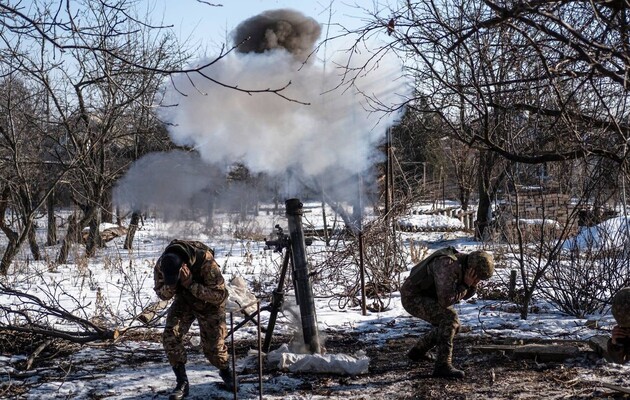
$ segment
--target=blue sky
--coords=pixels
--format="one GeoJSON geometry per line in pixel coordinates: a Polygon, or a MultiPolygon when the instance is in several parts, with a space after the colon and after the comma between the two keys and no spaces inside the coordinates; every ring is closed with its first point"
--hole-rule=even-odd
{"type": "Polygon", "coordinates": [[[209,49],[217,48],[225,42],[227,34],[231,31],[241,22],[248,18],[270,9],[287,8],[297,10],[321,23],[327,23],[330,16],[331,23],[340,23],[346,26],[358,26],[361,22],[363,11],[348,3],[340,0],[335,1],[305,0],[292,1],[286,0],[210,0],[209,3],[222,5],[214,7],[196,0],[144,0],[151,11],[151,19],[155,22],[162,21],[169,25],[173,25],[176,33],[183,39],[189,38],[203,47],[209,49]]]}

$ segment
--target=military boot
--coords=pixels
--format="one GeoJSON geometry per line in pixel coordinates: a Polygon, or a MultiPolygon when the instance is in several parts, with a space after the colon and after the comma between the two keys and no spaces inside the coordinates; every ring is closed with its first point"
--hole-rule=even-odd
{"type": "Polygon", "coordinates": [[[173,370],[176,376],[176,380],[177,384],[175,388],[169,396],[169,400],[180,400],[189,395],[189,384],[184,363],[175,365],[177,366],[173,366],[173,370]]]}
{"type": "Polygon", "coordinates": [[[431,354],[427,352],[435,347],[435,333],[431,331],[419,339],[415,345],[411,348],[407,354],[408,358],[413,362],[424,361],[435,361],[435,357],[431,354]]]}
{"type": "Polygon", "coordinates": [[[438,349],[436,363],[433,372],[433,377],[441,377],[450,378],[461,379],[465,377],[465,372],[461,370],[454,368],[452,364],[452,341],[447,343],[442,343],[438,345],[438,349]]]}
{"type": "Polygon", "coordinates": [[[227,367],[219,370],[219,374],[223,381],[226,386],[227,390],[231,391],[232,392],[237,391],[238,393],[238,378],[234,379],[235,377],[233,372],[231,368],[229,366],[227,367]]]}

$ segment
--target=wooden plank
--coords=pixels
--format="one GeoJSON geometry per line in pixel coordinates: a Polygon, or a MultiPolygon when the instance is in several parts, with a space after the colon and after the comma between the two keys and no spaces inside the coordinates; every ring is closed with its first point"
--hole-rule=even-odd
{"type": "Polygon", "coordinates": [[[506,354],[510,354],[514,352],[518,345],[484,345],[480,346],[476,346],[471,350],[481,353],[494,353],[496,352],[506,354]]]}
{"type": "Polygon", "coordinates": [[[525,358],[534,359],[541,362],[559,362],[569,358],[579,356],[580,350],[577,346],[565,345],[549,345],[529,344],[517,347],[513,353],[516,358],[525,359],[525,358]]]}
{"type": "Polygon", "coordinates": [[[630,388],[623,387],[621,386],[608,383],[604,382],[600,382],[602,386],[610,389],[615,390],[622,393],[629,394],[630,394],[630,388]]]}

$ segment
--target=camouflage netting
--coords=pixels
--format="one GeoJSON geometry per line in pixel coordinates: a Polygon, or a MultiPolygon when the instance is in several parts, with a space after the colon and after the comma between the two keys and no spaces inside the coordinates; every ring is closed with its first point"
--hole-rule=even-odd
{"type": "Polygon", "coordinates": [[[623,327],[630,327],[630,287],[627,287],[620,290],[614,297],[612,301],[612,312],[613,316],[619,325],[623,327]]]}

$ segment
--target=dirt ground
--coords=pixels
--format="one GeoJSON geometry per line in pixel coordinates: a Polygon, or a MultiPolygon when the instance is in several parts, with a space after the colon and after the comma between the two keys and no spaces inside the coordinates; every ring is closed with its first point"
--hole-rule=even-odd
{"type": "Polygon", "coordinates": [[[630,399],[630,395],[601,386],[603,381],[630,389],[630,377],[606,363],[590,349],[587,343],[572,343],[579,347],[579,356],[560,362],[539,362],[534,359],[516,359],[501,352],[482,353],[474,350],[477,346],[497,344],[493,341],[459,335],[454,341],[454,364],[466,371],[467,377],[462,380],[441,379],[431,377],[433,366],[431,362],[411,363],[405,355],[414,342],[414,338],[404,338],[389,340],[381,346],[366,346],[359,334],[343,334],[327,333],[326,348],[329,353],[351,353],[357,350],[364,350],[371,359],[369,373],[360,377],[342,378],[335,376],[299,376],[305,382],[300,389],[304,396],[315,395],[336,398],[371,399],[589,399],[630,399]]]}
{"type": "MultiPolygon", "coordinates": [[[[264,397],[283,398],[289,394],[294,399],[330,398],[335,399],[515,399],[630,399],[630,395],[603,386],[609,384],[630,388],[630,377],[617,366],[605,362],[591,350],[588,344],[576,342],[571,344],[579,347],[578,356],[559,362],[544,362],[534,359],[518,359],[501,351],[479,352],[480,346],[506,344],[467,335],[457,335],[454,345],[454,362],[456,366],[465,370],[467,375],[463,380],[438,379],[431,376],[433,365],[429,362],[410,363],[405,354],[415,341],[411,336],[383,341],[377,334],[331,332],[325,332],[327,353],[340,353],[351,354],[359,350],[365,351],[370,358],[369,374],[353,377],[342,377],[334,375],[300,375],[264,369],[263,374],[264,397]],[[284,379],[290,379],[299,383],[287,393],[280,392],[279,386],[272,383],[284,379]]],[[[144,363],[164,362],[164,353],[157,348],[150,352],[123,354],[111,353],[111,360],[99,360],[103,373],[124,363],[142,369],[144,363]]],[[[50,366],[48,380],[60,379],[64,372],[59,366],[63,364],[64,357],[69,356],[78,346],[58,346],[51,344],[38,357],[37,367],[50,366]]],[[[0,384],[0,398],[15,398],[28,392],[28,388],[20,385],[7,387],[0,384]]],[[[249,350],[257,348],[256,340],[235,342],[237,361],[245,358],[249,350]]],[[[256,385],[258,381],[257,368],[241,372],[240,382],[256,385]]],[[[194,348],[189,350],[189,362],[204,362],[202,354],[194,348]]],[[[156,333],[126,340],[158,341],[160,335],[156,333]]],[[[272,348],[290,341],[290,337],[274,336],[272,348]]],[[[0,347],[4,354],[9,350],[5,340],[0,340],[0,347]]],[[[33,349],[37,347],[37,339],[27,344],[33,349]]],[[[161,398],[168,394],[159,392],[155,398],[161,398]]]]}

